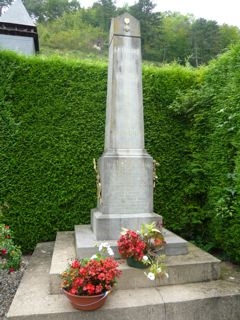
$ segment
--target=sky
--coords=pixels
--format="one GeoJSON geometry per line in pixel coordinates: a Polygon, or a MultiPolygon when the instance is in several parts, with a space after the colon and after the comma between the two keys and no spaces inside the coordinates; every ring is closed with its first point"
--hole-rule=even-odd
{"type": "MultiPolygon", "coordinates": [[[[153,0],[151,1],[157,5],[154,11],[176,11],[181,13],[185,15],[188,14],[193,14],[197,18],[204,18],[208,20],[213,20],[217,21],[220,25],[225,23],[229,25],[234,25],[240,27],[240,17],[239,0],[153,0]]],[[[125,4],[133,5],[137,0],[116,0],[115,3],[117,7],[121,7],[125,4]]],[[[86,7],[93,6],[91,5],[98,0],[80,0],[81,7],[86,7]]]]}

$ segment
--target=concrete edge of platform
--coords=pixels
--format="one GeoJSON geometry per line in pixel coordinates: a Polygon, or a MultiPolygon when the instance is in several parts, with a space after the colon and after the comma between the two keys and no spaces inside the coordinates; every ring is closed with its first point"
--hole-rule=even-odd
{"type": "Polygon", "coordinates": [[[140,320],[151,319],[157,319],[161,314],[161,320],[192,320],[196,312],[201,310],[202,315],[197,319],[220,320],[238,320],[240,312],[240,290],[239,285],[229,281],[221,280],[199,283],[193,283],[182,285],[163,286],[156,288],[149,288],[130,290],[114,290],[104,306],[96,312],[83,312],[75,310],[69,303],[65,297],[61,294],[49,295],[49,273],[52,257],[54,247],[53,243],[40,243],[37,246],[32,257],[7,315],[7,319],[12,320],[61,320],[66,319],[73,320],[81,318],[85,320],[110,320],[114,319],[121,320],[138,318],[140,320]]]}

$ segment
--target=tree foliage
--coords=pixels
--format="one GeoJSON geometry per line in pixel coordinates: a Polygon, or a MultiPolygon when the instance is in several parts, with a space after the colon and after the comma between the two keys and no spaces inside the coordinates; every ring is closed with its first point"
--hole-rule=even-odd
{"type": "MultiPolygon", "coordinates": [[[[55,14],[62,16],[57,19],[53,19],[54,15],[48,13],[48,20],[52,24],[42,23],[39,26],[41,45],[45,47],[51,46],[54,41],[54,48],[62,50],[70,50],[74,47],[85,52],[92,51],[93,43],[99,43],[100,47],[102,53],[107,54],[108,38],[110,23],[112,18],[127,11],[140,21],[141,28],[143,59],[162,63],[176,61],[181,64],[189,63],[195,67],[207,63],[219,54],[224,52],[230,45],[239,42],[240,38],[240,30],[236,27],[225,25],[218,25],[216,21],[208,20],[202,18],[196,19],[191,15],[185,15],[175,12],[154,12],[155,6],[154,1],[146,0],[140,0],[131,6],[126,5],[122,8],[117,8],[112,0],[98,0],[89,8],[80,8],[76,11],[67,15],[69,22],[68,30],[64,22],[64,33],[59,37],[60,30],[55,34],[55,25],[61,26],[63,13],[55,14]],[[81,30],[73,30],[71,20],[75,20],[77,16],[81,21],[81,30]],[[85,42],[79,39],[78,32],[84,37],[89,38],[89,43],[82,46],[78,45],[85,42]],[[44,37],[40,34],[44,30],[44,37]],[[75,45],[71,44],[75,41],[75,45]]],[[[35,0],[24,0],[32,2],[35,0]]]]}
{"type": "Polygon", "coordinates": [[[160,25],[161,19],[161,13],[152,13],[156,5],[150,0],[140,0],[133,5],[129,7],[128,11],[132,15],[139,20],[141,28],[142,45],[143,51],[143,59],[156,60],[155,53],[155,49],[159,44],[159,31],[158,29],[160,25]]]}
{"type": "MultiPolygon", "coordinates": [[[[237,27],[225,25],[218,25],[216,21],[203,19],[204,18],[195,19],[193,15],[185,15],[175,12],[156,12],[156,2],[149,0],[137,0],[134,5],[125,4],[123,7],[117,8],[114,0],[96,0],[90,8],[80,8],[81,1],[75,0],[22,0],[31,16],[37,21],[39,29],[40,39],[40,49],[44,47],[45,53],[49,48],[66,52],[74,50],[92,54],[94,46],[95,48],[95,53],[101,53],[107,56],[108,37],[111,18],[119,15],[127,11],[140,21],[141,29],[143,59],[159,63],[176,61],[181,64],[189,63],[196,67],[207,63],[218,55],[224,52],[232,44],[239,42],[240,38],[240,31],[237,27]],[[75,23],[78,17],[80,23],[75,23]],[[61,23],[64,23],[61,31],[61,23]],[[66,16],[69,21],[67,24],[66,20],[66,16]]],[[[0,0],[0,10],[5,6],[10,4],[11,0],[0,0]]]]}
{"type": "Polygon", "coordinates": [[[47,48],[64,52],[66,51],[77,52],[81,52],[86,55],[90,55],[96,53],[96,49],[94,49],[94,46],[98,45],[101,52],[97,52],[99,54],[108,50],[104,50],[104,46],[107,40],[107,35],[99,26],[94,26],[90,23],[86,23],[86,19],[91,18],[88,14],[88,10],[82,10],[71,13],[66,13],[58,19],[42,24],[40,24],[38,28],[40,36],[40,42],[47,48]]]}
{"type": "Polygon", "coordinates": [[[95,19],[98,23],[98,25],[96,25],[104,30],[102,31],[108,32],[110,27],[111,19],[112,18],[116,15],[116,7],[113,2],[112,0],[99,0],[99,1],[94,3],[92,8],[95,10],[95,19]]]}
{"type": "Polygon", "coordinates": [[[40,22],[56,19],[60,17],[65,13],[68,12],[76,11],[76,10],[80,9],[80,5],[78,1],[76,0],[70,0],[72,1],[64,0],[23,0],[24,4],[31,15],[40,22]]]}
{"type": "Polygon", "coordinates": [[[214,58],[217,54],[221,52],[220,43],[221,45],[220,38],[220,29],[216,21],[207,20],[202,18],[195,20],[192,26],[191,33],[191,41],[192,53],[191,60],[195,66],[202,64],[214,58]]]}
{"type": "Polygon", "coordinates": [[[184,64],[186,59],[191,55],[191,42],[190,37],[192,25],[191,21],[192,17],[190,16],[185,16],[178,13],[171,13],[167,12],[162,20],[161,33],[161,41],[160,45],[159,58],[161,62],[170,62],[175,60],[179,63],[184,64]]]}

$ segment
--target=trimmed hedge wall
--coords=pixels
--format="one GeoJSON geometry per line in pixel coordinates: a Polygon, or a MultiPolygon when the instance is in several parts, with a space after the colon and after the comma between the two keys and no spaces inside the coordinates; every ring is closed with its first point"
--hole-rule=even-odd
{"type": "Polygon", "coordinates": [[[166,66],[159,69],[155,68],[151,68],[144,73],[144,80],[146,76],[148,78],[144,82],[145,110],[146,142],[146,147],[150,154],[157,160],[160,165],[157,172],[158,178],[154,195],[154,205],[155,211],[163,215],[166,227],[189,239],[192,235],[188,225],[195,223],[190,219],[189,215],[192,210],[192,204],[186,203],[185,195],[185,191],[189,183],[187,173],[186,174],[189,158],[189,123],[185,116],[178,116],[171,108],[172,104],[178,96],[182,96],[187,91],[192,88],[196,88],[200,85],[202,72],[201,70],[195,71],[177,66],[166,66]]]}
{"type": "Polygon", "coordinates": [[[74,225],[80,223],[88,223],[90,210],[95,206],[95,176],[92,163],[94,157],[99,157],[103,148],[104,123],[105,117],[106,67],[83,63],[68,62],[58,59],[25,58],[11,54],[1,54],[1,115],[1,164],[1,201],[4,221],[12,226],[18,241],[24,251],[32,250],[38,241],[53,240],[57,230],[72,230],[74,225]]]}
{"type": "Polygon", "coordinates": [[[240,247],[239,243],[240,235],[240,177],[239,173],[240,155],[240,70],[240,46],[237,46],[230,51],[211,64],[206,75],[205,84],[202,90],[201,98],[210,101],[211,108],[205,116],[209,123],[207,128],[203,137],[207,141],[208,145],[204,156],[207,160],[205,165],[209,178],[208,196],[204,210],[211,219],[209,227],[210,236],[209,237],[215,247],[223,249],[227,256],[240,264],[240,247]]]}
{"type": "MultiPolygon", "coordinates": [[[[99,157],[103,151],[107,81],[107,65],[93,62],[66,60],[62,58],[23,57],[7,52],[0,52],[0,153],[1,157],[0,188],[1,221],[10,224],[23,251],[31,251],[39,241],[53,240],[57,230],[72,230],[75,224],[90,222],[90,210],[96,206],[95,174],[93,169],[92,160],[99,157]]],[[[240,123],[239,114],[240,98],[239,89],[240,73],[237,67],[240,62],[240,47],[236,47],[215,61],[208,67],[195,70],[175,65],[159,67],[143,66],[143,85],[146,150],[161,164],[158,168],[158,179],[154,195],[155,212],[163,215],[166,227],[176,232],[187,239],[195,241],[206,249],[221,248],[233,261],[240,262],[239,240],[240,234],[240,219],[239,198],[240,182],[239,133],[240,123]]]]}
{"type": "MultiPolygon", "coordinates": [[[[107,76],[107,65],[54,58],[24,57],[2,52],[0,64],[1,94],[1,156],[2,161],[1,172],[1,203],[4,222],[11,225],[21,246],[24,251],[32,250],[38,241],[53,240],[57,230],[72,230],[75,224],[90,222],[90,210],[96,206],[95,174],[93,168],[93,158],[97,158],[103,153],[107,76]]],[[[161,163],[161,167],[155,202],[156,211],[164,215],[170,205],[165,203],[171,193],[172,207],[179,207],[172,191],[182,186],[179,164],[183,167],[182,158],[184,151],[181,135],[183,124],[172,119],[166,106],[173,101],[177,94],[196,84],[197,78],[192,70],[175,65],[157,69],[150,67],[146,67],[143,74],[146,138],[146,147],[152,156],[161,163]]]]}
{"type": "MultiPolygon", "coordinates": [[[[212,62],[206,70],[201,88],[197,90],[190,90],[184,95],[179,96],[172,105],[172,110],[183,118],[187,117],[191,124],[189,133],[191,150],[189,160],[188,175],[192,170],[191,181],[186,190],[192,199],[196,199],[195,215],[197,219],[192,238],[203,244],[206,249],[217,248],[221,250],[225,256],[236,262],[240,263],[240,248],[239,244],[240,234],[240,176],[239,172],[240,158],[240,94],[239,90],[240,84],[240,45],[234,47],[228,52],[212,62]],[[190,189],[194,190],[191,196],[190,189]]],[[[185,224],[184,232],[188,231],[185,224]]]]}

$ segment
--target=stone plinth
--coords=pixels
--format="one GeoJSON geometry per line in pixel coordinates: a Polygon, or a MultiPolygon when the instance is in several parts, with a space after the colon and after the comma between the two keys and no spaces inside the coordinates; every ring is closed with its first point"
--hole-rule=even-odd
{"type": "Polygon", "coordinates": [[[147,153],[136,156],[122,155],[117,156],[104,154],[99,160],[99,166],[102,189],[102,198],[97,209],[93,209],[91,215],[92,228],[98,240],[114,239],[118,239],[122,227],[133,229],[139,229],[142,223],[150,223],[153,221],[161,221],[161,216],[153,213],[153,160],[147,153]]]}
{"type": "MultiPolygon", "coordinates": [[[[101,244],[103,241],[97,239],[96,235],[91,229],[91,225],[76,225],[75,228],[75,235],[76,253],[79,258],[81,258],[85,256],[90,257],[96,253],[96,246],[101,244]]],[[[171,256],[184,255],[188,253],[188,248],[187,241],[176,235],[168,230],[164,229],[162,230],[166,243],[164,252],[167,256],[171,256]]],[[[109,240],[108,236],[107,234],[105,239],[101,239],[108,242],[113,250],[116,258],[120,258],[118,251],[117,244],[117,239],[113,240],[109,240]]],[[[104,228],[104,222],[103,225],[104,228]]]]}

